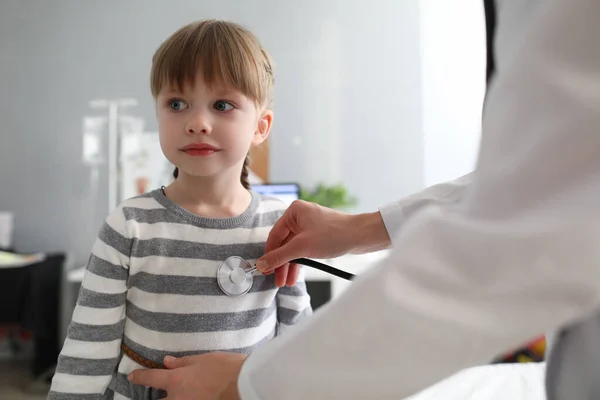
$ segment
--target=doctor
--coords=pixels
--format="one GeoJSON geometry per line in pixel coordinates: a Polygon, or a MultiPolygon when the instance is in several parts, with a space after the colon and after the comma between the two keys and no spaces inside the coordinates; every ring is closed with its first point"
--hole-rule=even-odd
{"type": "MultiPolygon", "coordinates": [[[[600,0],[515,0],[502,2],[498,12],[498,30],[496,38],[496,75],[487,96],[479,163],[472,175],[382,208],[379,213],[351,216],[303,203],[294,204],[272,231],[260,270],[269,272],[297,256],[320,257],[375,250],[392,245],[390,257],[361,277],[337,300],[320,310],[305,324],[268,344],[247,358],[239,354],[216,353],[180,359],[165,359],[168,370],[138,371],[131,375],[135,383],[166,389],[170,399],[304,400],[309,399],[398,399],[408,396],[463,368],[487,362],[498,353],[517,346],[535,336],[588,315],[600,307],[600,49],[596,41],[600,36],[600,0]]],[[[600,398],[591,384],[581,392],[549,393],[549,398],[600,398]]]]}

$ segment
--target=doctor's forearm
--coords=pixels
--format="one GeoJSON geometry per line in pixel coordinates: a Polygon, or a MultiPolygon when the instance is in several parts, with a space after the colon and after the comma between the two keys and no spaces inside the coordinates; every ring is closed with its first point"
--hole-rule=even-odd
{"type": "Polygon", "coordinates": [[[349,231],[354,234],[351,236],[352,244],[350,252],[353,254],[361,254],[373,252],[390,248],[391,244],[390,234],[387,230],[380,212],[375,212],[356,215],[349,218],[348,224],[349,231]]]}

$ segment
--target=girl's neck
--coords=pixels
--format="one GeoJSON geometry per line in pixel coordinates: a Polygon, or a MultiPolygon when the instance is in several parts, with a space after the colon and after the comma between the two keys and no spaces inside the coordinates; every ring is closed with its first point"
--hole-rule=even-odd
{"type": "Polygon", "coordinates": [[[239,178],[234,181],[225,177],[192,177],[180,171],[178,178],[165,189],[166,196],[172,201],[190,212],[204,217],[219,218],[233,217],[242,214],[250,204],[252,197],[249,191],[243,187],[239,178]]]}

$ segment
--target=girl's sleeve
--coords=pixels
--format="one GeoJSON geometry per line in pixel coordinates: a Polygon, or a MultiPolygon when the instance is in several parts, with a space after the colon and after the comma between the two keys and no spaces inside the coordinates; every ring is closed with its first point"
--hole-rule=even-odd
{"type": "Polygon", "coordinates": [[[277,299],[277,313],[279,325],[279,332],[282,333],[291,326],[296,325],[306,317],[312,315],[312,309],[305,279],[305,268],[301,267],[300,273],[297,284],[291,287],[284,286],[278,290],[277,299]]]}
{"type": "Polygon", "coordinates": [[[120,349],[124,328],[128,270],[132,240],[127,233],[123,211],[119,208],[107,218],[100,230],[89,259],[77,302],[61,353],[48,397],[49,400],[70,399],[84,400],[89,399],[98,399],[106,391],[117,368],[120,357],[120,349]]]}

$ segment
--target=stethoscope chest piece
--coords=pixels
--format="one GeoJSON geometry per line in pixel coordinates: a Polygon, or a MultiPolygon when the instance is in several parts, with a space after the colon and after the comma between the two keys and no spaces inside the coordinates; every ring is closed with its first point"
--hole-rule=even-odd
{"type": "Polygon", "coordinates": [[[244,295],[251,289],[253,282],[253,272],[255,269],[243,258],[235,256],[229,257],[220,264],[217,271],[217,282],[222,291],[229,296],[235,297],[244,295]]]}
{"type": "MultiPolygon", "coordinates": [[[[217,283],[221,290],[227,295],[232,297],[236,297],[244,295],[250,290],[253,284],[254,274],[258,269],[241,257],[235,256],[230,256],[220,264],[217,270],[217,283]]],[[[349,280],[352,280],[355,276],[352,274],[314,260],[303,258],[292,259],[290,263],[300,264],[312,267],[324,272],[349,280]]]]}

